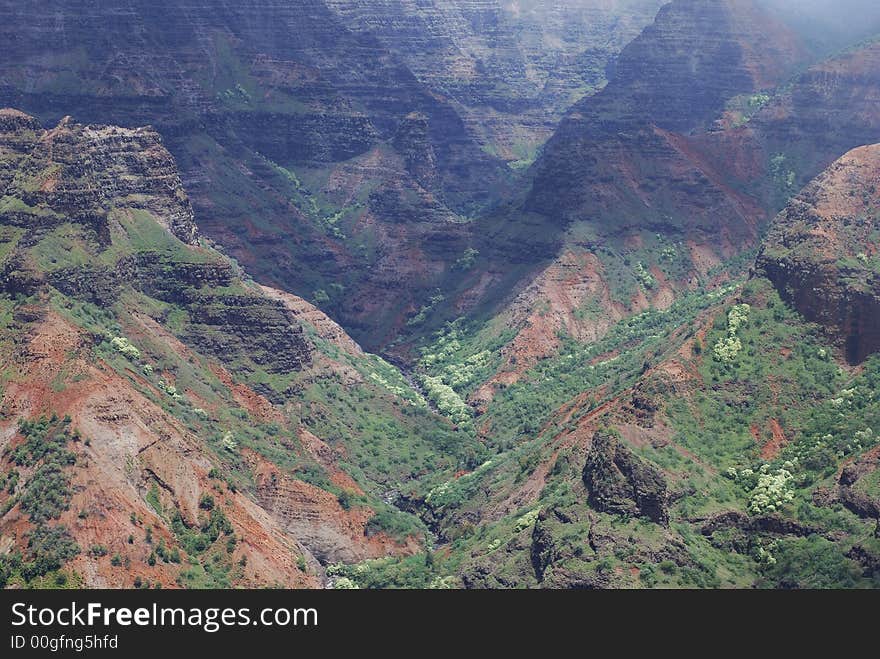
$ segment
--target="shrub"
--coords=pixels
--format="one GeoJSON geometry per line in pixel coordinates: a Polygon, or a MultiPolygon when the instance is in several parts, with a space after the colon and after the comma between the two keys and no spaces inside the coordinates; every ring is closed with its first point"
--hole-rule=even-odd
{"type": "Polygon", "coordinates": [[[333,583],[333,588],[342,590],[347,589],[359,589],[359,586],[351,579],[347,577],[340,577],[335,579],[333,583]]]}
{"type": "Polygon", "coordinates": [[[747,304],[738,304],[729,310],[727,320],[727,336],[720,338],[713,348],[713,352],[716,360],[727,363],[733,362],[742,350],[742,344],[737,335],[738,331],[748,320],[751,307],[747,304]]]}
{"type": "Polygon", "coordinates": [[[28,541],[28,549],[32,560],[21,566],[21,574],[28,581],[58,569],[66,562],[80,553],[80,549],[63,525],[50,526],[41,524],[30,533],[28,541]]]}
{"type": "Polygon", "coordinates": [[[516,520],[515,532],[520,532],[532,526],[533,526],[539,515],[539,509],[535,509],[526,513],[516,520]]]}
{"type": "Polygon", "coordinates": [[[28,513],[32,521],[39,523],[52,519],[57,519],[68,507],[71,494],[68,477],[56,463],[41,465],[28,481],[25,491],[21,498],[21,507],[24,512],[28,513]]]}
{"type": "Polygon", "coordinates": [[[434,403],[439,411],[455,423],[461,424],[469,422],[472,418],[472,410],[456,392],[439,377],[425,375],[421,378],[428,398],[434,403]]]}
{"type": "Polygon", "coordinates": [[[421,533],[423,529],[420,525],[415,517],[397,510],[388,509],[378,511],[374,515],[368,522],[365,529],[366,535],[371,536],[380,533],[385,533],[395,538],[400,539],[413,535],[421,533]]]}
{"type": "Polygon", "coordinates": [[[765,464],[758,476],[757,484],[751,494],[749,506],[749,511],[754,514],[777,511],[785,504],[793,500],[794,493],[791,487],[792,474],[784,467],[772,472],[767,469],[765,464]]]}
{"type": "Polygon", "coordinates": [[[233,434],[231,431],[227,431],[223,436],[221,443],[224,449],[230,452],[235,452],[237,448],[237,443],[233,434]]]}
{"type": "Polygon", "coordinates": [[[479,254],[479,251],[470,247],[465,249],[461,257],[456,260],[454,264],[454,269],[466,271],[471,269],[475,266],[476,258],[479,254]]]}
{"type": "Polygon", "coordinates": [[[128,359],[134,361],[140,360],[141,356],[140,350],[133,345],[126,337],[116,336],[111,339],[110,344],[112,348],[128,359]]]}

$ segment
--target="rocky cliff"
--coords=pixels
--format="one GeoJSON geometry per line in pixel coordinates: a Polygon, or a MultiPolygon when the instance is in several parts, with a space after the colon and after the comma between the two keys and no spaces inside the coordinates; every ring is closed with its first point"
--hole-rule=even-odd
{"type": "MultiPolygon", "coordinates": [[[[782,173],[793,172],[795,181],[787,192],[793,193],[850,149],[880,140],[880,112],[877,101],[880,88],[880,43],[874,40],[811,67],[778,94],[748,124],[760,142],[768,158],[784,158],[782,173]]],[[[780,173],[771,164],[771,172],[778,180],[780,173]]]]}
{"type": "MultiPolygon", "coordinates": [[[[482,299],[505,299],[498,318],[517,333],[493,388],[516,380],[522,368],[555,351],[560,331],[575,337],[600,337],[615,318],[653,306],[666,307],[680,292],[725,276],[725,265],[745,250],[757,248],[766,224],[801,186],[851,148],[880,139],[875,97],[880,85],[874,78],[877,44],[871,40],[789,77],[814,56],[797,28],[765,13],[762,3],[741,2],[681,3],[667,4],[654,22],[620,55],[614,77],[605,89],[579,103],[564,120],[532,170],[533,178],[525,200],[484,219],[479,249],[489,258],[495,279],[483,285],[482,299]],[[500,273],[512,278],[530,264],[513,290],[500,273]]],[[[477,289],[472,278],[461,299],[465,302],[477,289]]],[[[489,389],[479,392],[475,400],[492,396],[489,389]]]]}
{"type": "Polygon", "coordinates": [[[327,3],[345,22],[347,26],[360,33],[372,35],[401,57],[422,83],[452,100],[470,126],[492,150],[506,159],[525,164],[553,130],[564,112],[584,95],[592,93],[604,85],[607,71],[621,49],[650,21],[662,3],[658,0],[557,0],[553,2],[501,2],[497,0],[412,2],[407,0],[377,3],[331,0],[327,3]]]}
{"type": "Polygon", "coordinates": [[[756,271],[772,281],[783,298],[809,319],[827,327],[844,350],[848,362],[856,364],[880,349],[880,267],[877,260],[877,234],[880,215],[880,144],[856,149],[843,156],[799,193],[775,219],[757,259],[756,271]]]}
{"type": "MultiPolygon", "coordinates": [[[[798,33],[751,1],[673,2],[665,5],[648,27],[620,53],[607,87],[572,107],[532,168],[522,199],[481,220],[483,230],[474,241],[490,262],[495,279],[483,284],[483,298],[504,299],[499,316],[518,336],[510,345],[509,356],[496,384],[517,380],[519,371],[555,350],[560,333],[599,339],[618,318],[655,306],[666,308],[679,292],[707,283],[719,266],[757,244],[769,212],[764,192],[749,189],[750,184],[762,185],[768,169],[760,143],[738,130],[718,130],[717,122],[733,99],[754,96],[781,83],[810,57],[798,33]],[[518,285],[499,293],[522,270],[518,285]]],[[[462,299],[467,300],[475,288],[472,280],[462,299]]]]}
{"type": "Polygon", "coordinates": [[[686,199],[706,197],[704,207],[728,207],[704,219],[718,226],[733,226],[744,222],[736,199],[715,176],[710,164],[691,157],[677,136],[703,130],[720,114],[731,97],[773,87],[784,80],[807,55],[795,34],[748,0],[701,2],[682,0],[667,4],[648,27],[620,54],[612,81],[602,92],[577,104],[565,118],[535,168],[535,180],[527,207],[563,219],[586,218],[614,226],[622,223],[691,215],[686,199]]]}
{"type": "Polygon", "coordinates": [[[422,523],[387,504],[388,493],[427,468],[420,460],[452,473],[472,441],[451,442],[451,424],[428,410],[423,399],[390,364],[363,352],[340,327],[303,299],[252,283],[238,266],[198,236],[193,213],[171,157],[154,129],[79,124],[68,117],[49,130],[21,111],[1,110],[0,115],[0,307],[7,324],[0,340],[0,362],[4,368],[0,452],[0,582],[25,585],[37,578],[93,587],[321,586],[325,564],[419,551],[422,523]],[[388,451],[399,467],[365,461],[366,451],[388,451]],[[403,448],[394,442],[402,435],[409,439],[403,448]]]}
{"type": "Polygon", "coordinates": [[[599,510],[606,512],[627,515],[642,515],[659,524],[668,524],[666,481],[659,470],[638,457],[628,448],[620,443],[620,436],[610,431],[599,431],[594,435],[583,472],[583,477],[591,504],[599,510]]]}
{"type": "Polygon", "coordinates": [[[222,243],[260,279],[312,298],[354,327],[369,341],[383,342],[390,328],[403,323],[413,308],[417,310],[464,248],[435,249],[430,240],[446,230],[449,218],[460,224],[502,194],[509,175],[503,161],[488,154],[453,104],[419,80],[402,59],[371,35],[351,30],[322,0],[282,4],[255,0],[251,2],[182,3],[177,1],[96,6],[92,3],[46,3],[27,7],[11,2],[1,6],[4,16],[0,102],[29,110],[48,126],[70,112],[83,121],[133,127],[151,123],[163,136],[181,168],[184,185],[199,217],[202,230],[222,243]],[[363,325],[358,301],[390,289],[398,299],[372,307],[384,325],[375,334],[363,325]],[[404,188],[408,204],[372,204],[366,218],[366,198],[381,187],[404,188]],[[422,222],[421,204],[412,202],[430,193],[432,231],[401,230],[399,218],[402,212],[410,222],[422,222]],[[391,270],[379,261],[387,250],[386,224],[396,240],[394,250],[411,256],[404,270],[391,270]],[[421,286],[401,287],[419,254],[431,253],[421,286]],[[413,164],[412,116],[420,116],[418,154],[431,154],[428,174],[413,164]],[[376,286],[359,281],[368,273],[386,273],[376,286]]]}

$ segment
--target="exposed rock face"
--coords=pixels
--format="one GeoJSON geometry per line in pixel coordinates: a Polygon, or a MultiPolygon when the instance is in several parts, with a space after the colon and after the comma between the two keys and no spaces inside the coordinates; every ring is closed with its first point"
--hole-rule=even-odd
{"type": "MultiPolygon", "coordinates": [[[[73,217],[86,226],[101,241],[108,241],[107,221],[99,216],[121,206],[153,212],[171,233],[186,244],[193,244],[197,235],[192,209],[171,156],[154,130],[79,125],[66,117],[51,131],[40,130],[34,119],[25,119],[6,109],[6,117],[15,117],[3,123],[4,141],[13,143],[21,158],[4,158],[5,162],[16,167],[18,172],[4,185],[4,194],[30,207],[37,207],[56,214],[59,222],[73,217]]],[[[41,223],[46,230],[57,221],[44,218],[41,223]]],[[[12,213],[8,221],[16,221],[12,213]]]]}
{"type": "Polygon", "coordinates": [[[509,174],[502,160],[488,153],[453,105],[416,78],[402,59],[371,35],[353,31],[321,0],[286,3],[252,0],[248,2],[137,2],[111,10],[85,2],[53,2],[27,7],[11,2],[0,3],[5,20],[0,30],[0,103],[24,108],[50,123],[70,112],[83,121],[137,126],[151,123],[164,135],[179,165],[203,231],[220,242],[261,281],[307,296],[340,284],[331,310],[377,345],[435,288],[464,247],[437,251],[431,241],[442,232],[389,230],[396,243],[387,245],[386,224],[422,222],[421,203],[370,204],[369,218],[364,212],[367,198],[380,188],[396,188],[416,200],[430,191],[428,220],[470,214],[490,203],[506,188],[509,174]],[[364,328],[361,302],[389,292],[395,303],[379,302],[368,310],[380,328],[364,328]],[[378,152],[395,163],[394,167],[348,167],[351,158],[371,159],[378,152]],[[330,230],[325,218],[348,215],[345,230],[330,230]],[[423,271],[424,286],[401,286],[417,268],[423,271]],[[328,191],[302,182],[309,173],[328,184],[328,191]],[[391,250],[402,267],[392,269],[381,259],[391,250]],[[437,261],[422,269],[420,254],[433,251],[437,261]],[[354,215],[364,220],[350,238],[354,215]],[[406,162],[402,171],[396,164],[400,157],[406,162]],[[43,55],[54,52],[51,63],[43,55]]]}
{"type": "Polygon", "coordinates": [[[423,86],[403,63],[371,36],[354,33],[320,0],[280,3],[257,0],[245,2],[138,1],[111,12],[86,2],[69,3],[53,2],[26,8],[15,2],[4,3],[4,83],[0,98],[49,118],[62,106],[82,120],[133,124],[154,123],[168,136],[178,159],[184,160],[185,141],[201,126],[228,148],[244,144],[283,164],[341,161],[365,152],[379,140],[391,138],[408,113],[419,111],[430,118],[430,127],[445,185],[456,191],[475,190],[474,181],[493,176],[496,162],[481,151],[452,107],[423,86]],[[48,51],[58,56],[49,64],[41,56],[48,51]]]}
{"type": "Polygon", "coordinates": [[[721,113],[727,98],[776,85],[806,56],[793,32],[747,0],[715,1],[678,0],[663,7],[652,24],[620,54],[612,80],[602,92],[577,104],[563,121],[535,168],[535,181],[527,207],[566,220],[584,216],[619,228],[622,222],[659,221],[666,215],[675,219],[697,199],[699,209],[714,209],[703,218],[690,221],[692,226],[710,230],[744,223],[742,203],[717,177],[711,165],[693,157],[678,136],[703,129],[721,113]]]}
{"type": "MultiPolygon", "coordinates": [[[[236,585],[261,588],[280,583],[292,587],[320,587],[320,579],[297,568],[297,556],[315,569],[318,565],[305,548],[261,510],[244,492],[225,487],[209,476],[210,461],[202,439],[187,429],[162,406],[132,385],[130,380],[94,362],[89,334],[43,306],[39,317],[32,317],[25,333],[15,333],[7,328],[7,337],[17,336],[19,346],[4,345],[1,360],[14,374],[3,393],[3,407],[13,413],[2,422],[4,454],[0,466],[5,473],[15,466],[9,449],[21,444],[15,428],[20,417],[48,415],[47,407],[61,416],[70,415],[71,424],[86,440],[67,444],[76,457],[76,468],[70,470],[71,498],[57,523],[64,526],[83,551],[65,567],[79,574],[85,587],[135,587],[144,582],[173,587],[181,566],[155,558],[156,545],[179,549],[167,518],[144,500],[147,493],[153,487],[166,513],[179,513],[186,524],[196,528],[200,498],[207,494],[222,499],[223,512],[238,539],[227,560],[249,564],[229,579],[236,585]],[[88,548],[99,545],[106,547],[109,555],[101,557],[87,554],[88,548]],[[125,569],[113,565],[109,553],[127,557],[125,569]],[[147,528],[152,541],[144,541],[147,528]]],[[[5,552],[12,548],[26,550],[29,532],[27,518],[19,506],[6,506],[0,516],[0,530],[5,552]]],[[[2,491],[7,503],[13,493],[2,491]]],[[[22,473],[25,488],[30,474],[22,473]]]]}
{"type": "Polygon", "coordinates": [[[555,561],[558,556],[558,551],[553,534],[547,525],[548,515],[548,511],[542,511],[534,526],[532,536],[532,542],[530,550],[531,561],[536,577],[539,581],[543,580],[546,569],[555,561]]]}
{"type": "Polygon", "coordinates": [[[21,160],[31,153],[37,135],[42,132],[42,127],[36,118],[14,109],[0,109],[0,189],[5,190],[15,175],[21,160]]]}
{"type": "Polygon", "coordinates": [[[259,295],[213,295],[209,294],[188,304],[190,323],[188,330],[189,341],[206,353],[218,356],[225,361],[248,359],[274,373],[289,373],[301,369],[310,362],[311,350],[303,335],[302,327],[294,316],[282,304],[259,295]]]}
{"type": "Polygon", "coordinates": [[[844,505],[858,515],[862,517],[880,520],[880,500],[861,490],[858,486],[859,480],[880,468],[877,455],[868,454],[854,463],[849,464],[843,469],[839,478],[839,498],[844,505]]]}
{"type": "Polygon", "coordinates": [[[434,149],[429,140],[427,116],[419,113],[411,113],[402,121],[393,140],[394,146],[402,156],[407,170],[422,187],[429,190],[436,188],[438,181],[436,157],[434,149]]]}
{"type": "Polygon", "coordinates": [[[783,153],[786,159],[785,169],[793,171],[796,179],[788,194],[800,188],[847,151],[856,147],[880,141],[880,41],[875,41],[815,65],[796,78],[790,86],[751,119],[747,125],[756,135],[768,157],[783,153]]]}
{"type": "MultiPolygon", "coordinates": [[[[309,362],[310,350],[298,321],[281,303],[256,292],[234,295],[216,294],[213,289],[231,285],[235,277],[228,262],[213,260],[198,261],[197,253],[183,255],[172,250],[156,251],[157,244],[144,245],[141,232],[149,231],[149,223],[156,222],[184,244],[193,244],[197,235],[192,209],[183,190],[173,160],[153,130],[78,125],[67,117],[53,130],[36,129],[32,123],[7,111],[9,132],[4,134],[4,143],[21,143],[28,135],[32,140],[26,157],[14,151],[3,162],[14,162],[18,169],[4,189],[2,224],[22,231],[12,249],[24,258],[10,261],[35,271],[34,281],[44,280],[67,295],[107,307],[116,302],[124,286],[130,285],[158,299],[183,305],[189,313],[188,339],[202,349],[225,360],[249,359],[276,372],[290,372],[301,368],[309,362]],[[71,222],[80,233],[68,234],[71,245],[59,245],[57,253],[43,255],[47,248],[38,248],[33,257],[24,250],[53,232],[66,231],[71,222]],[[130,242],[129,251],[113,249],[111,234],[123,233],[130,242]],[[148,213],[148,221],[130,230],[122,227],[139,212],[148,213]],[[74,265],[65,265],[68,248],[79,254],[74,265]]],[[[6,290],[22,286],[7,264],[6,290]]]]}
{"type": "MultiPolygon", "coordinates": [[[[603,91],[578,103],[564,120],[530,173],[534,176],[525,204],[490,217],[478,248],[493,261],[493,269],[503,272],[526,261],[537,264],[518,289],[517,306],[546,274],[564,269],[572,292],[580,292],[580,278],[596,282],[584,302],[607,310],[600,320],[635,312],[651,304],[662,307],[745,247],[758,247],[766,223],[783,207],[790,196],[848,149],[880,139],[877,104],[880,47],[873,42],[808,69],[775,95],[772,90],[811,57],[790,26],[764,14],[761,2],[672,2],[621,55],[613,78],[603,91]],[[680,270],[659,275],[654,267],[655,288],[636,287],[607,299],[616,271],[631,274],[633,263],[646,257],[642,244],[659,234],[680,244],[680,270]],[[766,104],[752,116],[732,121],[725,107],[732,97],[766,104]],[[579,274],[568,270],[571,251],[589,251],[598,258],[579,274]],[[715,70],[724,70],[723,81],[716,79],[715,70]],[[699,61],[690,59],[691,51],[700,53],[699,61]]],[[[510,328],[524,337],[549,319],[540,298],[518,316],[542,318],[541,323],[510,322],[510,328]]],[[[566,331],[578,337],[584,324],[565,321],[566,331]]],[[[483,297],[500,297],[489,282],[483,297]]],[[[593,322],[592,332],[604,331],[593,322]]]]}
{"type": "MultiPolygon", "coordinates": [[[[804,537],[817,532],[816,528],[809,525],[801,524],[793,520],[787,519],[777,515],[767,515],[752,517],[738,511],[729,511],[716,514],[702,524],[701,533],[709,538],[719,531],[732,528],[745,532],[756,532],[780,535],[791,535],[804,537]]],[[[737,550],[744,550],[741,545],[737,550]]]]}
{"type": "Polygon", "coordinates": [[[880,144],[858,148],[846,154],[810,184],[777,216],[757,259],[756,271],[772,281],[782,297],[810,320],[820,323],[830,330],[844,350],[848,361],[854,365],[880,349],[880,264],[877,260],[876,233],[880,216],[880,144]]]}
{"type": "MultiPolygon", "coordinates": [[[[596,322],[584,323],[566,319],[563,324],[601,336],[605,330],[600,323],[654,305],[662,307],[670,304],[678,290],[690,288],[712,268],[758,240],[768,214],[761,194],[745,194],[743,181],[758,179],[767,168],[760,144],[732,131],[713,151],[701,143],[731,97],[774,87],[809,57],[794,31],[749,0],[698,2],[685,0],[666,4],[651,25],[621,52],[608,85],[600,92],[579,102],[570,110],[530,171],[531,184],[522,203],[501,211],[484,223],[490,227],[480,236],[479,249],[491,258],[495,269],[503,271],[525,261],[538,264],[544,274],[567,267],[571,252],[591,252],[581,273],[566,272],[567,281],[592,280],[591,291],[565,314],[573,317],[580,304],[592,304],[608,311],[596,322]],[[665,275],[646,262],[642,267],[652,270],[653,287],[634,286],[621,294],[613,282],[622,271],[632,277],[634,263],[645,257],[634,253],[655,234],[677,243],[680,268],[665,275]]],[[[539,302],[531,314],[542,315],[539,302]]],[[[523,326],[515,323],[511,329],[522,332],[523,326]]]]}
{"type": "Polygon", "coordinates": [[[366,381],[376,364],[338,325],[303,299],[249,282],[238,265],[197,238],[192,212],[170,156],[152,130],[80,125],[68,118],[49,131],[21,112],[0,110],[0,274],[0,305],[9,318],[0,347],[0,359],[5,373],[0,424],[0,509],[0,549],[25,552],[37,521],[16,503],[21,491],[40,486],[33,469],[17,471],[12,452],[24,441],[15,428],[20,421],[45,417],[45,424],[71,426],[88,441],[75,440],[76,470],[71,469],[65,508],[51,519],[83,549],[100,545],[126,559],[126,569],[117,569],[119,560],[82,552],[64,564],[92,587],[138,587],[142,584],[186,585],[179,565],[212,561],[218,586],[320,587],[325,563],[418,552],[421,543],[413,536],[389,535],[373,517],[382,501],[344,470],[343,457],[356,422],[323,397],[323,387],[356,386],[377,400],[391,419],[401,402],[388,384],[366,381]],[[352,508],[340,502],[339,489],[372,502],[352,508]],[[243,488],[236,480],[242,466],[256,477],[243,488]],[[318,437],[332,427],[331,446],[318,437]],[[12,471],[19,490],[5,486],[12,471]],[[306,469],[317,485],[298,477],[306,469]],[[26,304],[12,296],[33,295],[26,304]]]}
{"type": "Polygon", "coordinates": [[[313,305],[299,297],[268,287],[263,286],[262,290],[267,296],[283,303],[284,307],[301,323],[306,323],[313,327],[319,337],[347,353],[354,356],[362,356],[364,351],[344,330],[344,329],[313,305]]]}
{"type": "Polygon", "coordinates": [[[583,480],[588,492],[590,504],[600,511],[633,516],[644,516],[661,525],[668,525],[667,486],[665,478],[657,468],[637,456],[628,448],[621,444],[619,435],[612,431],[602,430],[594,435],[583,472],[583,480]]]}
{"type": "MultiPolygon", "coordinates": [[[[353,563],[394,553],[395,543],[383,534],[367,538],[366,526],[373,512],[368,508],[344,509],[333,494],[312,485],[287,477],[269,463],[254,456],[249,456],[254,468],[257,482],[256,496],[260,504],[279,524],[302,542],[322,563],[329,564],[342,562],[353,563]]],[[[404,553],[410,553],[419,546],[412,543],[403,549],[404,553]]]]}
{"type": "Polygon", "coordinates": [[[705,126],[718,114],[727,99],[744,92],[775,86],[805,54],[797,36],[792,30],[766,13],[753,0],[677,0],[664,6],[655,19],[619,56],[612,82],[596,99],[585,101],[577,106],[578,111],[625,125],[635,118],[648,119],[663,129],[683,133],[705,126]]]}
{"type": "Polygon", "coordinates": [[[607,68],[622,47],[648,23],[662,4],[662,0],[557,0],[550,2],[505,2],[497,0],[451,0],[363,2],[348,0],[328,0],[328,4],[353,31],[374,36],[403,59],[416,76],[431,89],[452,99],[475,132],[506,160],[527,159],[529,150],[536,148],[551,132],[564,111],[585,94],[603,85],[607,68]]]}

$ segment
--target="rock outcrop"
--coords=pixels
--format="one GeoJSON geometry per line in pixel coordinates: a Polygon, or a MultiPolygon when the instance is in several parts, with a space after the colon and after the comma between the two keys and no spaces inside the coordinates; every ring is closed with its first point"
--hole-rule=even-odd
{"type": "MultiPolygon", "coordinates": [[[[419,399],[392,366],[366,353],[335,323],[304,299],[252,283],[236,263],[199,238],[191,208],[172,159],[153,130],[78,124],[68,117],[50,131],[22,112],[0,110],[0,307],[8,318],[0,348],[5,375],[0,424],[0,579],[10,578],[7,556],[18,551],[33,562],[29,539],[49,528],[84,550],[70,550],[38,575],[61,570],[92,587],[188,586],[319,587],[324,579],[322,564],[417,552],[420,537],[387,524],[388,509],[369,476],[355,481],[343,459],[363,431],[362,418],[406,425],[407,442],[425,433],[448,432],[446,421],[425,411],[411,422],[397,412],[405,395],[419,399]],[[51,492],[51,517],[35,516],[27,501],[43,486],[36,463],[23,471],[16,461],[29,428],[62,428],[72,439],[60,489],[51,492]],[[357,410],[339,401],[341,392],[355,384],[361,397],[357,410]]],[[[26,585],[36,567],[10,577],[26,585]]]]}
{"type": "Polygon", "coordinates": [[[546,570],[558,557],[559,553],[553,533],[548,524],[548,511],[541,511],[534,525],[532,535],[532,541],[530,549],[530,556],[535,575],[539,582],[543,580],[546,570]]]}
{"type": "Polygon", "coordinates": [[[843,349],[849,363],[856,364],[880,349],[880,262],[877,258],[876,234],[880,218],[880,144],[856,149],[842,157],[798,194],[776,218],[757,258],[756,272],[772,281],[782,297],[808,319],[821,324],[829,330],[843,349]]]}
{"type": "Polygon", "coordinates": [[[583,480],[587,489],[590,504],[599,511],[630,516],[644,516],[661,525],[668,524],[667,482],[661,471],[633,453],[631,449],[622,444],[618,434],[610,430],[600,430],[594,435],[583,471],[583,480]]]}
{"type": "Polygon", "coordinates": [[[840,501],[848,508],[860,517],[877,519],[880,525],[880,499],[873,497],[859,487],[859,480],[874,473],[880,466],[877,455],[868,454],[855,462],[845,466],[838,479],[840,501]]]}
{"type": "Polygon", "coordinates": [[[108,221],[102,216],[121,206],[151,212],[176,237],[186,244],[194,244],[197,234],[192,209],[172,158],[157,132],[148,128],[126,129],[114,127],[80,125],[65,117],[53,130],[43,131],[34,118],[24,118],[13,110],[3,110],[8,119],[2,126],[5,143],[15,145],[13,153],[2,155],[6,165],[16,167],[15,175],[5,182],[3,195],[17,200],[18,206],[41,209],[37,212],[7,208],[7,221],[14,222],[16,211],[28,215],[46,230],[72,216],[99,240],[106,243],[109,238],[108,221]]]}
{"type": "MultiPolygon", "coordinates": [[[[24,263],[34,272],[33,281],[44,281],[69,296],[106,307],[115,303],[126,285],[162,301],[181,305],[188,312],[189,324],[179,332],[204,351],[228,362],[250,360],[275,372],[297,371],[309,362],[310,350],[298,321],[281,303],[257,291],[217,294],[216,289],[233,285],[236,279],[230,264],[215,257],[199,258],[199,251],[188,253],[173,245],[174,238],[192,246],[198,237],[193,212],[172,159],[154,130],[79,125],[67,117],[53,130],[38,129],[33,122],[5,110],[8,120],[4,141],[22,147],[2,156],[5,163],[15,163],[16,171],[7,184],[2,199],[2,221],[8,231],[17,230],[9,264],[24,263]],[[152,235],[155,224],[169,232],[167,239],[152,235]]],[[[10,291],[22,284],[9,273],[4,286],[10,291]]]]}

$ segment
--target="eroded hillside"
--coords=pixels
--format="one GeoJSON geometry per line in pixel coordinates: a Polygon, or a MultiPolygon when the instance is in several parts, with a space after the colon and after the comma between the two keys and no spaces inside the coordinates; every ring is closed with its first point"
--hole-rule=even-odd
{"type": "Polygon", "coordinates": [[[200,237],[173,161],[155,131],[78,124],[68,118],[49,131],[18,110],[0,111],[0,158],[2,162],[2,310],[5,326],[2,343],[2,514],[3,578],[14,583],[69,583],[88,586],[320,586],[327,563],[417,552],[425,539],[421,521],[388,505],[419,475],[452,473],[475,459],[481,449],[433,413],[393,366],[364,352],[332,321],[303,299],[254,284],[235,264],[200,237]]]}
{"type": "Polygon", "coordinates": [[[653,2],[424,2],[186,3],[167,1],[105,9],[90,3],[9,4],[0,34],[0,99],[30,112],[0,110],[0,387],[0,579],[15,586],[579,587],[876,587],[880,578],[878,213],[880,48],[871,35],[880,13],[860,0],[843,0],[860,17],[859,26],[833,21],[814,6],[795,18],[775,0],[681,0],[653,2]]]}

